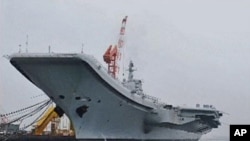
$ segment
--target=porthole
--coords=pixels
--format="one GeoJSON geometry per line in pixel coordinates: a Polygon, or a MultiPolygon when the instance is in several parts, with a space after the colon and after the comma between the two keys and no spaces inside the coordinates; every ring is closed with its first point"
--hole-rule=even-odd
{"type": "Polygon", "coordinates": [[[74,100],[80,100],[82,98],[78,96],[74,98],[76,99],[74,100]]]}
{"type": "Polygon", "coordinates": [[[64,99],[66,97],[63,95],[59,95],[59,96],[60,99],[64,99]]]}

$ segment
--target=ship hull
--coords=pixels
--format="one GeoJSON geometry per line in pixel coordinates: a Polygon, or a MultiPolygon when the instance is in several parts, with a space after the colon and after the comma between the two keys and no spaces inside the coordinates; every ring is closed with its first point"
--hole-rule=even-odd
{"type": "Polygon", "coordinates": [[[151,126],[146,125],[149,111],[155,108],[142,100],[140,102],[133,100],[133,95],[114,80],[108,75],[104,75],[100,64],[96,64],[88,60],[88,57],[81,57],[77,56],[69,57],[34,57],[19,57],[21,56],[11,58],[11,63],[28,79],[47,94],[66,114],[72,122],[74,127],[76,138],[84,141],[91,140],[95,141],[104,140],[129,141],[133,140],[158,141],[197,141],[201,137],[202,133],[196,133],[174,128],[151,126]]]}

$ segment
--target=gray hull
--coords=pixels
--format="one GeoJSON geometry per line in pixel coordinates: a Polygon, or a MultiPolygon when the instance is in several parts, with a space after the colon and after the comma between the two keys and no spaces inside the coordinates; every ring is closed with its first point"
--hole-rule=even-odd
{"type": "Polygon", "coordinates": [[[155,101],[151,101],[139,96],[133,94],[118,81],[112,78],[100,64],[92,57],[87,55],[43,54],[16,54],[10,57],[11,62],[24,76],[41,89],[63,110],[73,123],[77,139],[94,140],[120,140],[124,141],[128,140],[169,141],[198,141],[202,134],[209,132],[217,125],[218,111],[212,110],[186,109],[176,107],[172,108],[163,108],[161,104],[155,101]],[[205,116],[207,120],[201,119],[205,116]]]}

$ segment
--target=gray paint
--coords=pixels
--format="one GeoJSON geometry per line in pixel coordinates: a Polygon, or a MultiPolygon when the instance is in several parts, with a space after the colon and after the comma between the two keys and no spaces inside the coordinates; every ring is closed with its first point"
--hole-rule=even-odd
{"type": "MultiPolygon", "coordinates": [[[[72,121],[76,134],[76,138],[81,139],[98,139],[102,138],[113,139],[138,139],[169,140],[174,139],[181,140],[185,139],[190,140],[195,140],[199,139],[201,135],[210,132],[212,128],[217,128],[219,124],[220,112],[213,108],[197,108],[175,107],[163,108],[166,105],[150,99],[146,99],[136,94],[130,92],[133,90],[126,87],[120,82],[107,73],[107,70],[91,56],[84,54],[57,54],[53,53],[43,54],[36,54],[28,53],[22,54],[18,53],[10,56],[10,61],[24,76],[41,89],[55,102],[57,106],[61,107],[72,121]],[[84,111],[78,110],[84,107],[84,111]]],[[[135,81],[132,77],[127,83],[135,81]]]]}
{"type": "MultiPolygon", "coordinates": [[[[229,124],[244,124],[249,123],[250,114],[249,111],[249,77],[249,55],[249,39],[250,35],[249,22],[249,1],[239,1],[217,0],[203,1],[198,0],[190,1],[110,1],[104,3],[94,0],[90,1],[34,1],[30,0],[20,1],[11,1],[1,0],[0,5],[0,52],[1,56],[7,54],[18,52],[18,45],[22,43],[22,51],[25,51],[25,46],[26,34],[29,34],[29,52],[47,52],[49,44],[53,52],[81,52],[81,43],[84,43],[84,51],[93,54],[101,60],[104,52],[110,43],[115,43],[119,28],[120,20],[125,15],[129,16],[126,41],[126,56],[127,60],[133,59],[141,73],[135,74],[140,78],[144,78],[144,92],[160,97],[171,103],[179,105],[184,103],[190,105],[210,103],[230,114],[222,118],[223,124],[222,128],[214,131],[210,138],[214,135],[228,137],[229,124]],[[161,84],[155,85],[156,80],[161,84]],[[137,5],[143,5],[139,9],[137,5]]],[[[6,112],[15,110],[19,108],[28,106],[40,101],[42,99],[31,99],[31,97],[42,93],[13,68],[4,58],[0,58],[0,67],[1,71],[0,80],[1,109],[5,110],[6,112]]]]}

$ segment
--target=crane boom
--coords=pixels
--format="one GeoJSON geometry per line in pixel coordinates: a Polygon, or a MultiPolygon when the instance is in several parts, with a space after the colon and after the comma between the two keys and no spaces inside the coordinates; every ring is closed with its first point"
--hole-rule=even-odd
{"type": "Polygon", "coordinates": [[[42,135],[43,131],[47,126],[50,122],[56,119],[60,119],[58,118],[62,117],[63,113],[64,112],[60,109],[62,108],[56,107],[50,107],[43,116],[37,123],[37,125],[34,131],[34,134],[37,135],[42,135]]]}
{"type": "Polygon", "coordinates": [[[42,117],[40,121],[37,122],[37,127],[35,129],[35,135],[42,135],[43,131],[47,126],[51,120],[59,117],[59,115],[54,111],[54,107],[50,107],[43,117],[42,117]]]}
{"type": "Polygon", "coordinates": [[[125,16],[125,17],[122,21],[122,25],[120,31],[120,36],[118,42],[118,47],[119,49],[123,47],[124,43],[125,27],[126,29],[127,16],[125,16]]]}
{"type": "Polygon", "coordinates": [[[119,61],[121,57],[121,53],[120,50],[124,45],[124,41],[125,29],[127,20],[127,16],[124,17],[126,18],[123,18],[121,27],[119,37],[118,44],[113,46],[111,44],[109,47],[106,51],[104,55],[103,56],[104,61],[108,64],[108,73],[112,75],[115,79],[116,78],[119,68],[118,63],[118,59],[119,61]]]}

